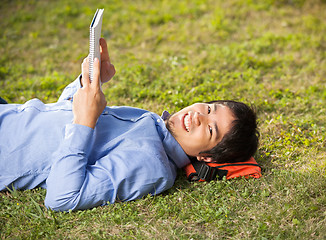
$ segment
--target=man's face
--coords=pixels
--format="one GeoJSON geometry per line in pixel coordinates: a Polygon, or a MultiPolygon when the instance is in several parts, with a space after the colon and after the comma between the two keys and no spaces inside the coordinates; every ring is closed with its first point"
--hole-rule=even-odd
{"type": "Polygon", "coordinates": [[[231,129],[233,120],[235,119],[230,109],[223,105],[216,103],[209,104],[203,103],[196,103],[181,110],[173,115],[168,119],[166,124],[168,129],[182,147],[186,154],[193,156],[200,156],[199,152],[210,150],[220,142],[225,134],[231,129]]]}

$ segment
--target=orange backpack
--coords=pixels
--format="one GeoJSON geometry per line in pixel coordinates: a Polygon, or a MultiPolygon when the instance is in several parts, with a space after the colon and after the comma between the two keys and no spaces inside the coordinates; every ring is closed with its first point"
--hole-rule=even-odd
{"type": "Polygon", "coordinates": [[[227,180],[228,179],[240,177],[250,178],[248,177],[259,178],[262,176],[261,172],[261,168],[252,156],[248,161],[244,162],[226,163],[221,164],[215,163],[209,163],[201,162],[196,160],[192,162],[183,168],[189,181],[210,181],[216,178],[220,180],[225,176],[227,180]]]}

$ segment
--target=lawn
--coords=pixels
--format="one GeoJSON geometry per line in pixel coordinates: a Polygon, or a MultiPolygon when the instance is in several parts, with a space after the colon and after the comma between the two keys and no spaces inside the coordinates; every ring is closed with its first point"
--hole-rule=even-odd
{"type": "Polygon", "coordinates": [[[56,101],[66,85],[79,76],[82,59],[88,54],[89,24],[97,8],[105,8],[101,35],[108,40],[111,59],[118,71],[110,83],[102,87],[109,105],[126,105],[143,108],[159,114],[165,109],[173,113],[194,102],[227,99],[240,100],[257,107],[261,137],[260,145],[255,157],[264,170],[262,179],[243,179],[215,181],[208,183],[189,183],[180,169],[175,186],[161,195],[147,196],[140,200],[100,207],[85,211],[63,213],[48,211],[44,205],[45,190],[41,189],[0,193],[0,238],[5,239],[61,239],[65,238],[78,239],[326,239],[326,70],[326,0],[320,0],[168,0],[106,0],[98,1],[2,0],[0,7],[0,96],[12,103],[23,103],[32,98],[38,98],[47,103],[56,101]]]}

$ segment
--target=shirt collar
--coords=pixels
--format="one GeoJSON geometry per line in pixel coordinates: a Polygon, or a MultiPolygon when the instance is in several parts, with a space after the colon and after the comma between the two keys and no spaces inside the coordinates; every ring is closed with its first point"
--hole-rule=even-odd
{"type": "Polygon", "coordinates": [[[167,120],[170,115],[171,114],[167,111],[165,109],[162,113],[161,117],[164,121],[167,120]]]}
{"type": "Polygon", "coordinates": [[[163,141],[163,145],[166,151],[168,156],[172,159],[178,168],[181,168],[190,163],[190,161],[188,157],[184,151],[176,140],[168,130],[165,125],[164,121],[168,119],[170,115],[170,113],[169,112],[164,110],[161,116],[161,117],[163,121],[162,125],[164,125],[164,127],[162,126],[163,133],[164,137],[163,141]]]}

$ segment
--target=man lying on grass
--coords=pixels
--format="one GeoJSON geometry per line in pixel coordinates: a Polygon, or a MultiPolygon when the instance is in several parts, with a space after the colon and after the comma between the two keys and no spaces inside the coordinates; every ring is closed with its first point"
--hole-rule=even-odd
{"type": "MultiPolygon", "coordinates": [[[[231,101],[221,101],[191,105],[172,115],[165,112],[162,118],[156,114],[145,110],[129,107],[108,107],[98,80],[89,81],[88,72],[88,58],[82,62],[82,75],[65,88],[57,103],[44,104],[36,98],[23,104],[0,104],[0,190],[13,189],[29,189],[40,187],[47,189],[45,205],[53,210],[62,211],[90,208],[104,204],[137,199],[149,194],[158,194],[173,186],[176,176],[176,170],[190,163],[189,157],[196,157],[199,161],[218,162],[246,161],[255,153],[258,143],[258,135],[255,112],[243,103],[231,101]]],[[[115,69],[110,60],[105,40],[101,38],[101,67],[98,60],[95,61],[94,79],[101,79],[102,83],[109,81],[115,74],[115,69]]]]}

